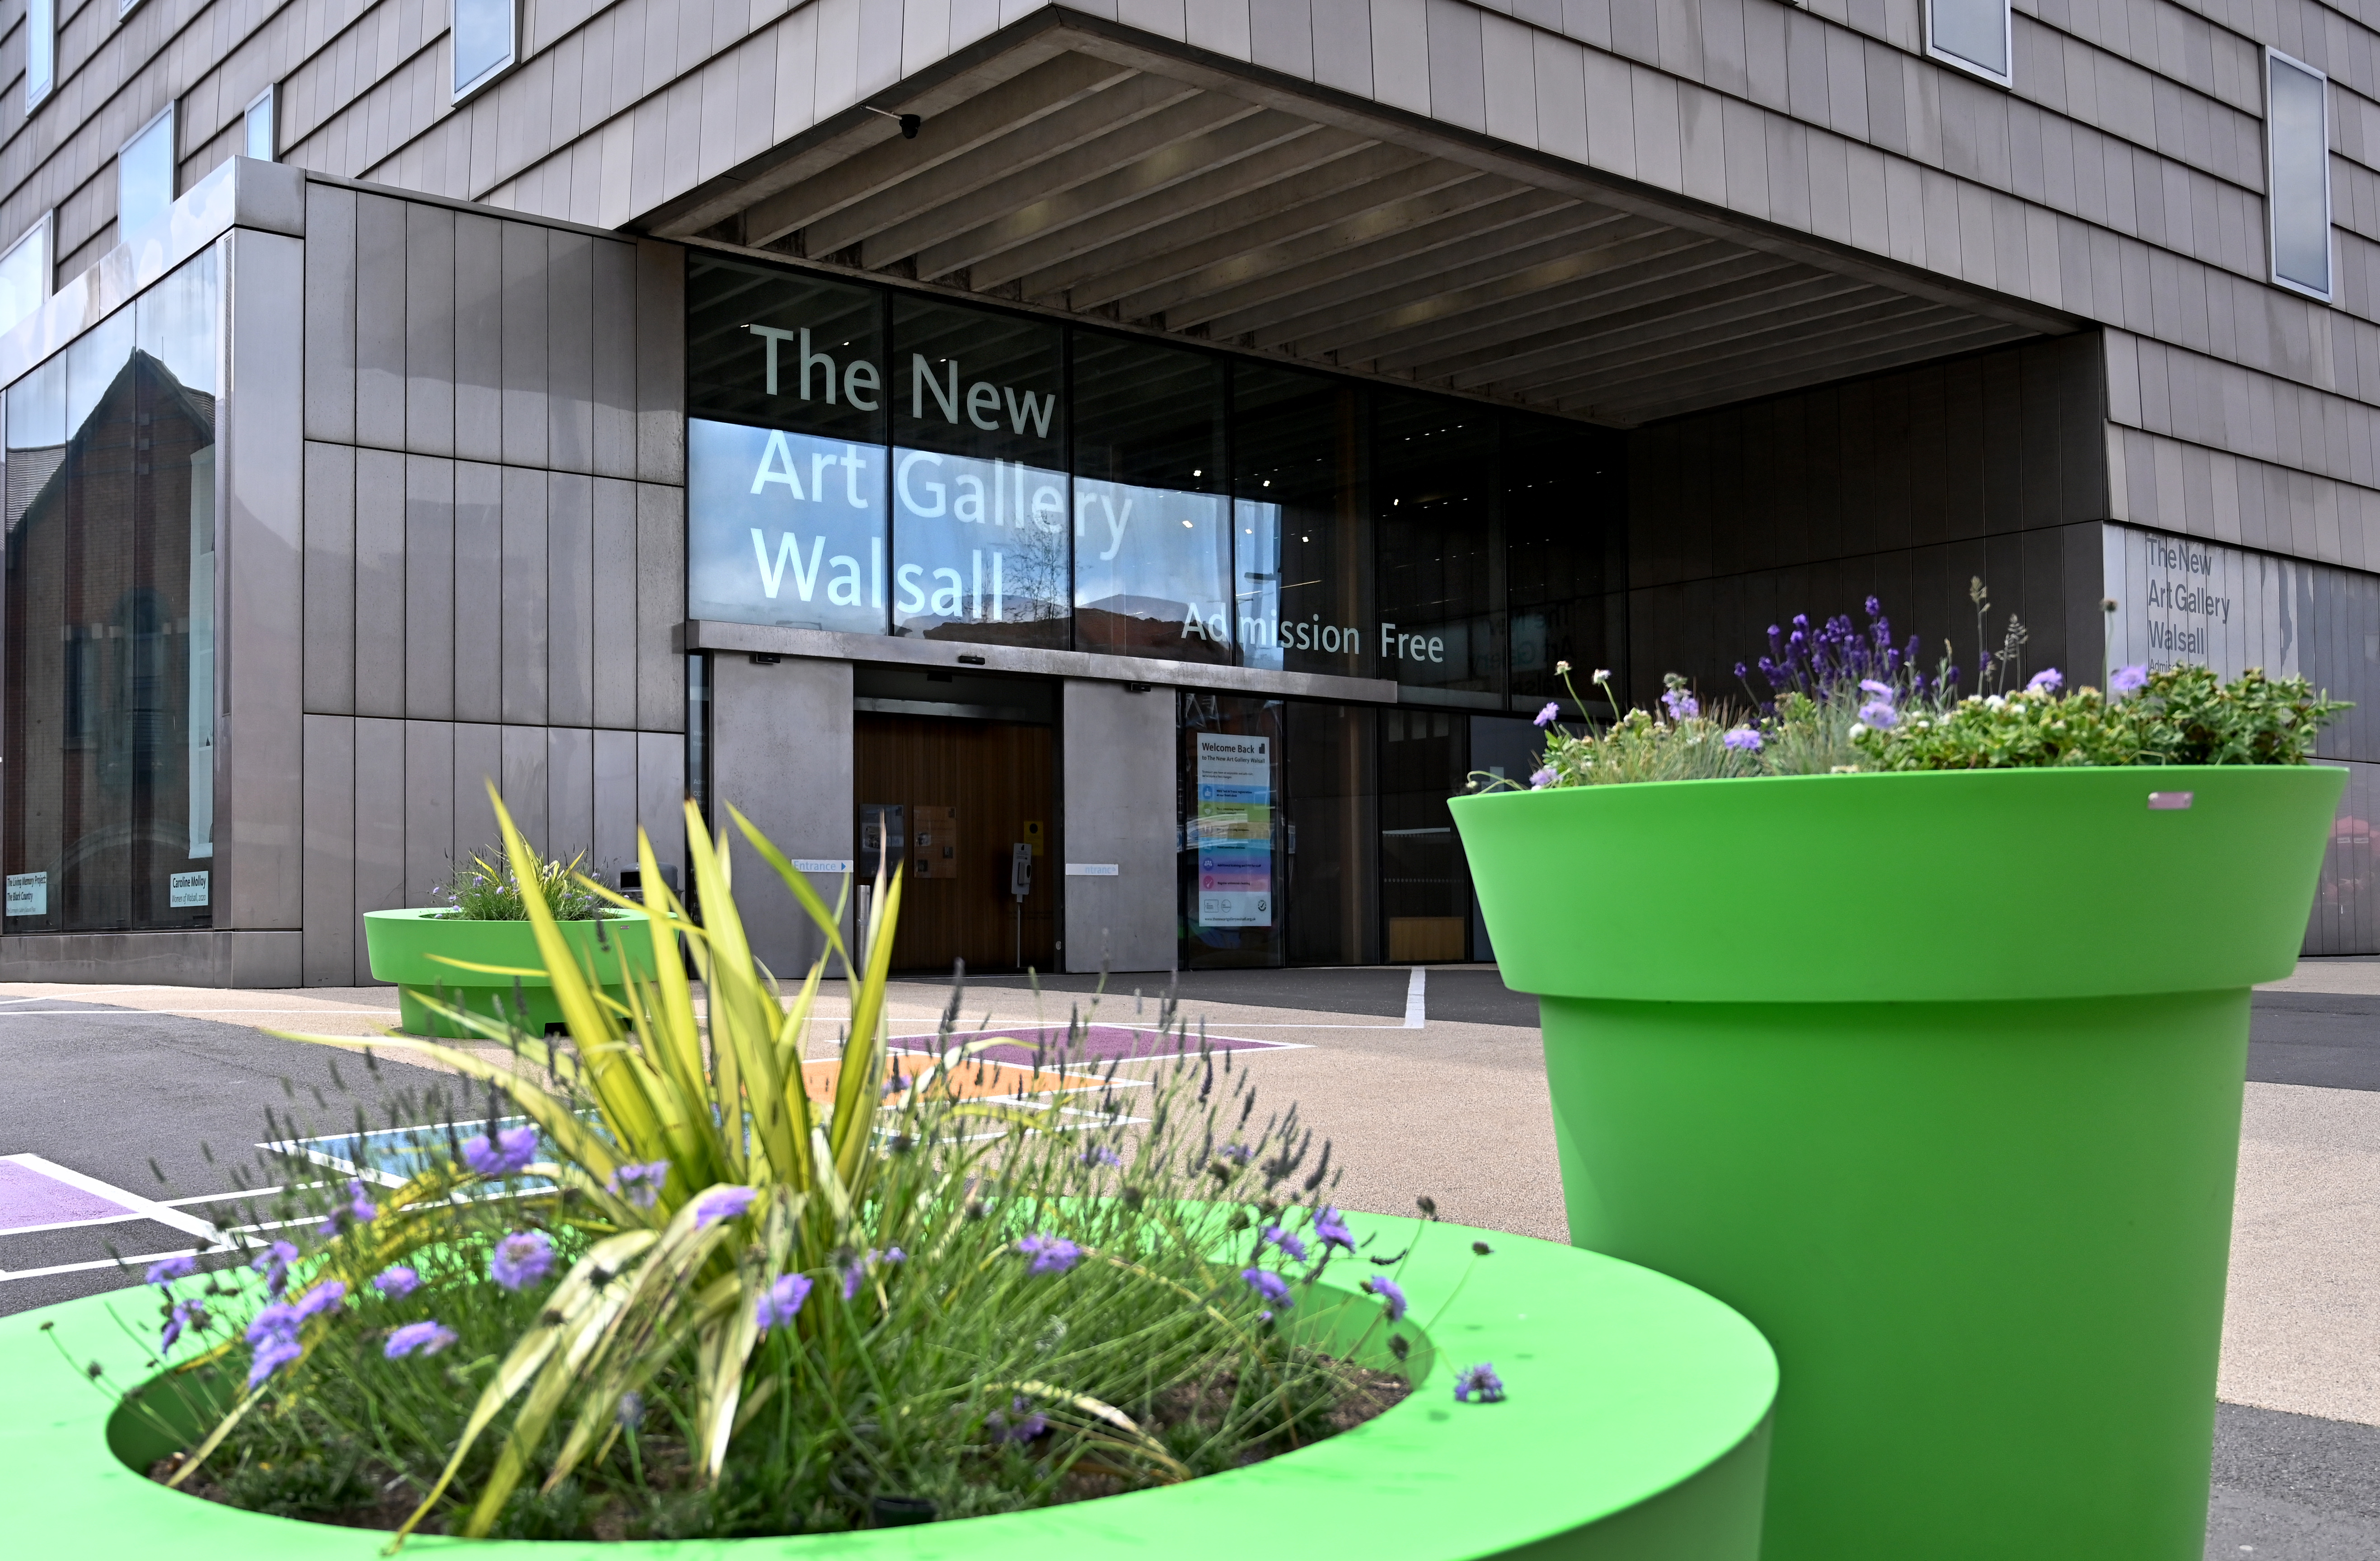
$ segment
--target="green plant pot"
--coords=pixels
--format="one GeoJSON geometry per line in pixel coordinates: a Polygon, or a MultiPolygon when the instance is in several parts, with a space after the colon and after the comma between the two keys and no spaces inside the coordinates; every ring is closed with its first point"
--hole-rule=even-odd
{"type": "Polygon", "coordinates": [[[1572,1240],[1677,1276],[1742,1310],[1777,1346],[1782,1369],[1764,1555],[1774,1561],[2040,1559],[2193,1561],[2203,1554],[2216,1372],[2252,986],[2292,969],[2344,774],[2334,768],[2066,768],[1780,778],[1597,787],[1465,797],[1451,805],[1506,983],[1538,996],[1572,1240]],[[2188,810],[2151,809],[2151,791],[2193,794],[2188,810]]]}
{"type": "MultiPolygon", "coordinates": [[[[564,1020],[548,979],[541,974],[498,975],[465,969],[449,962],[534,971],[542,968],[530,922],[445,919],[438,908],[410,908],[365,913],[364,921],[370,972],[375,979],[400,986],[401,1028],[412,1034],[455,1038],[465,1033],[429,1011],[420,999],[443,993],[446,1003],[500,1019],[510,1014],[533,1035],[564,1020]],[[526,1015],[516,1007],[516,990],[526,1015]]],[[[595,921],[576,921],[558,924],[576,957],[614,998],[623,996],[627,978],[621,962],[628,950],[632,974],[650,981],[653,974],[651,929],[640,915],[615,915],[605,920],[603,945],[597,945],[595,921]]]]}
{"type": "MultiPolygon", "coordinates": [[[[1034,1561],[1127,1551],[1157,1560],[1203,1561],[1330,1535],[1360,1535],[1364,1561],[1470,1561],[1529,1550],[1593,1561],[1751,1561],[1756,1557],[1776,1360],[1755,1328],[1707,1296],[1640,1267],[1552,1243],[1441,1225],[1421,1237],[1404,1281],[1425,1308],[1451,1296],[1411,1358],[1418,1385],[1409,1398],[1360,1427],[1291,1455],[1178,1485],[1026,1512],[847,1534],[682,1543],[479,1542],[418,1537],[404,1551],[556,1561],[600,1556],[712,1561],[835,1557],[837,1561],[1034,1561]],[[1492,1360],[1511,1391],[1503,1403],[1456,1403],[1451,1391],[1458,1370],[1492,1360]],[[1457,1292],[1475,1237],[1497,1247],[1457,1292]]],[[[96,1358],[125,1382],[142,1378],[145,1355],[107,1313],[112,1305],[137,1334],[154,1327],[154,1302],[118,1292],[0,1319],[0,1381],[9,1384],[8,1415],[0,1419],[0,1499],[12,1555],[169,1555],[178,1561],[376,1561],[388,1535],[248,1513],[167,1490],[135,1470],[172,1449],[173,1441],[91,1387],[72,1362],[96,1358]]],[[[1326,1290],[1307,1300],[1311,1337],[1344,1348],[1378,1303],[1326,1290]]],[[[1414,1238],[1414,1222],[1350,1215],[1356,1234],[1399,1248],[1414,1238]]],[[[1366,1353],[1386,1358],[1377,1329],[1366,1353]]]]}

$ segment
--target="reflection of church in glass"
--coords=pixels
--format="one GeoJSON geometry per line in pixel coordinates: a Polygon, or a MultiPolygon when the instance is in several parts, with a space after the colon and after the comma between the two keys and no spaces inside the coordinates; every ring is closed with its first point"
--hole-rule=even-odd
{"type": "Polygon", "coordinates": [[[5,850],[10,874],[10,932],[201,926],[211,921],[205,875],[212,853],[214,396],[185,387],[160,357],[135,349],[64,444],[10,449],[7,455],[6,613],[9,678],[5,850]]]}

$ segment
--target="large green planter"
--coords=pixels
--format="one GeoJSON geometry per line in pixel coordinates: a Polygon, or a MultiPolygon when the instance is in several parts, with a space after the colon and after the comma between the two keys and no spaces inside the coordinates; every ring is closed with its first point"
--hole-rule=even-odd
{"type": "MultiPolygon", "coordinates": [[[[532,1035],[564,1021],[544,975],[499,976],[464,969],[449,962],[536,971],[542,967],[530,922],[446,919],[437,907],[366,912],[363,921],[372,977],[400,986],[401,1028],[417,1035],[460,1038],[462,1031],[430,1012],[419,998],[437,996],[442,985],[448,1004],[499,1018],[512,1014],[532,1035]]],[[[623,952],[629,949],[632,973],[648,981],[653,974],[650,928],[641,916],[614,916],[603,922],[604,939],[599,946],[592,920],[558,923],[575,955],[615,998],[624,995],[623,952]]]]}
{"type": "MultiPolygon", "coordinates": [[[[1469,1561],[1528,1551],[1590,1561],[1755,1561],[1777,1364],[1762,1337],[1735,1313],[1675,1280],[1621,1262],[1529,1239],[1441,1225],[1423,1236],[1404,1279],[1424,1315],[1451,1296],[1413,1355],[1415,1393],[1376,1420],[1305,1450],[1181,1485],[1030,1512],[853,1534],[671,1543],[409,1540],[404,1551],[543,1561],[1024,1561],[1120,1553],[1192,1561],[1294,1548],[1320,1537],[1358,1543],[1364,1561],[1469,1561]],[[1451,1392],[1457,1371],[1492,1360],[1511,1390],[1500,1404],[1458,1404],[1451,1392]],[[1496,1246],[1456,1292],[1475,1238],[1496,1246]]],[[[111,1305],[140,1332],[154,1326],[154,1302],[119,1292],[0,1319],[0,1380],[9,1390],[0,1425],[0,1500],[10,1555],[171,1555],[175,1561],[376,1561],[388,1536],[243,1512],[170,1491],[135,1472],[173,1445],[86,1383],[72,1362],[96,1358],[125,1381],[140,1381],[144,1355],[106,1313],[111,1305]]],[[[1337,1312],[1318,1294],[1305,1305],[1319,1343],[1342,1345],[1377,1304],[1342,1293],[1337,1312]]],[[[1413,1222],[1349,1216],[1357,1233],[1402,1247],[1413,1222]]],[[[1386,1359],[1378,1330],[1368,1348],[1386,1359]]]]}
{"type": "Polygon", "coordinates": [[[2216,1378],[2252,986],[2291,970],[2344,773],[2322,768],[2170,768],[1856,775],[1608,786],[1460,798],[1452,805],[1505,981],[1538,996],[1572,1240],[1680,1277],[1742,1311],[1777,1346],[1782,1371],[1764,1555],[1771,1561],[2197,1560],[2204,1547],[2216,1378]],[[2151,792],[2192,794],[2189,808],[2152,807],[2151,792]]]}

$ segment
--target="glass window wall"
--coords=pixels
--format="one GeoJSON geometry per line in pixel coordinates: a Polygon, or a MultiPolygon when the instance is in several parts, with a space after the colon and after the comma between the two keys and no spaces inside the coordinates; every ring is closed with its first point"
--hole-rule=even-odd
{"type": "Polygon", "coordinates": [[[1625,651],[1625,536],[1624,441],[1617,434],[1542,418],[1514,417],[1506,421],[1500,461],[1508,581],[1511,695],[1515,709],[1558,698],[1572,719],[1581,714],[1555,667],[1571,662],[1576,689],[1586,700],[1597,697],[1590,680],[1596,669],[1620,670],[1625,651]]]}
{"type": "Polygon", "coordinates": [[[1121,338],[1077,334],[1074,347],[1074,398],[1077,408],[1074,495],[1075,632],[1077,648],[1208,662],[1232,661],[1235,606],[1231,583],[1232,534],[1225,499],[1223,363],[1214,356],[1121,338]]]}
{"type": "Polygon", "coordinates": [[[214,740],[214,412],[220,380],[218,260],[212,250],[191,260],[6,393],[6,791],[0,793],[0,847],[6,857],[6,929],[11,932],[174,928],[211,925],[214,740]]]}
{"type": "Polygon", "coordinates": [[[1354,383],[1243,363],[1234,368],[1232,413],[1236,623],[1241,664],[1280,671],[1371,676],[1375,663],[1370,602],[1371,570],[1362,478],[1366,408],[1362,392],[1354,383]]]}
{"type": "Polygon", "coordinates": [[[1375,523],[1379,559],[1380,676],[1397,680],[1410,699],[1481,708],[1503,709],[1502,563],[1496,488],[1496,419],[1487,408],[1406,394],[1384,394],[1378,398],[1374,453],[1375,523]]]}

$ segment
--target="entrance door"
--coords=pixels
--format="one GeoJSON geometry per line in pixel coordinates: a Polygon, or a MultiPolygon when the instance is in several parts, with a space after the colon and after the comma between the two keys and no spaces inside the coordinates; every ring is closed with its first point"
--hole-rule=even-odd
{"type": "Polygon", "coordinates": [[[980,720],[861,712],[855,716],[855,781],[863,824],[900,817],[905,824],[902,910],[892,962],[895,969],[944,974],[962,957],[971,970],[1052,969],[1057,934],[1055,860],[1044,852],[1053,811],[1052,730],[1050,726],[980,720]],[[1017,898],[1016,845],[1027,846],[1026,894],[1017,898]]]}

